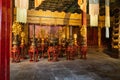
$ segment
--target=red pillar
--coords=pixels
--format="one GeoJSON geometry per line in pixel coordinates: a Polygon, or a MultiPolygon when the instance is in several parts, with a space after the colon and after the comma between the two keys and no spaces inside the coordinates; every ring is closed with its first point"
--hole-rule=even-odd
{"type": "Polygon", "coordinates": [[[10,56],[9,57],[10,51],[10,30],[11,16],[11,10],[10,5],[11,1],[9,0],[0,0],[0,80],[9,80],[10,73],[9,68],[9,58],[10,56]]]}
{"type": "Polygon", "coordinates": [[[82,16],[82,24],[86,26],[87,28],[87,13],[83,11],[82,16]]]}
{"type": "Polygon", "coordinates": [[[83,33],[85,33],[81,36],[84,36],[85,40],[82,41],[87,45],[87,0],[84,0],[82,4],[82,7],[81,8],[83,12],[82,15],[82,28],[84,29],[83,33]]]}

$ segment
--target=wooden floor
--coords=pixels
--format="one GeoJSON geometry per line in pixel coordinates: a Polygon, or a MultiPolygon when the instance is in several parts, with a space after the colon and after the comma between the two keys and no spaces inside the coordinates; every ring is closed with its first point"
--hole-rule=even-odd
{"type": "Polygon", "coordinates": [[[88,59],[86,60],[84,60],[76,58],[76,59],[71,61],[67,61],[65,58],[60,58],[60,61],[56,62],[48,62],[47,59],[40,59],[40,61],[38,62],[29,62],[29,59],[21,61],[23,62],[17,63],[10,63],[10,80],[120,80],[120,59],[116,59],[112,58],[101,51],[99,51],[95,48],[88,50],[88,56],[87,54],[88,59]]]}

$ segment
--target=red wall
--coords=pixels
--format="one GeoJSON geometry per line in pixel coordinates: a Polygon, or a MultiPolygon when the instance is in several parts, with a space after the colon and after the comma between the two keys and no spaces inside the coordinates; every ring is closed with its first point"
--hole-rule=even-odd
{"type": "MultiPolygon", "coordinates": [[[[88,27],[87,30],[87,42],[88,46],[93,47],[98,47],[98,27],[88,27]]],[[[105,28],[104,26],[101,30],[101,47],[105,47],[110,46],[111,42],[111,39],[110,41],[111,38],[107,39],[105,36],[105,28]]]]}
{"type": "Polygon", "coordinates": [[[98,28],[96,27],[88,27],[87,30],[87,42],[88,46],[92,46],[90,47],[94,46],[92,47],[98,46],[98,28]]]}

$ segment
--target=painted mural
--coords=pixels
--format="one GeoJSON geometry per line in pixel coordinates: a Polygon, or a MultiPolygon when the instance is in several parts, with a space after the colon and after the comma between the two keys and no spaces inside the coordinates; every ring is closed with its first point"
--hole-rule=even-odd
{"type": "MultiPolygon", "coordinates": [[[[35,25],[35,36],[37,38],[46,38],[54,36],[55,37],[60,37],[62,33],[64,33],[63,27],[61,26],[47,26],[35,25]]],[[[29,25],[29,30],[30,34],[29,37],[32,38],[33,36],[33,27],[34,25],[29,25]]]]}

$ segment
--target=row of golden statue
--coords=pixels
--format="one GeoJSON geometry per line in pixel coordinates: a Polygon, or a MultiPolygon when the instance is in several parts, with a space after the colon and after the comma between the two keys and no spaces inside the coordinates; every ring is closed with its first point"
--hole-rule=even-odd
{"type": "MultiPolygon", "coordinates": [[[[81,55],[79,56],[83,59],[86,59],[86,56],[87,46],[79,46],[77,43],[77,35],[74,36],[74,39],[70,38],[71,39],[66,39],[64,36],[60,41],[59,38],[54,37],[42,38],[35,38],[35,37],[34,33],[33,36],[32,41],[31,41],[28,49],[27,49],[28,56],[29,54],[30,62],[34,61],[35,62],[39,61],[39,59],[47,56],[49,62],[50,61],[59,61],[59,57],[63,57],[65,56],[67,60],[74,60],[76,56],[81,55]]],[[[27,46],[25,44],[25,34],[22,30],[22,25],[20,23],[14,22],[13,27],[12,25],[13,40],[11,52],[12,62],[20,62],[22,58],[23,59],[27,58],[26,56],[27,54],[25,54],[25,50],[27,46]],[[18,42],[18,36],[19,38],[20,36],[19,40],[20,39],[18,42]]]]}

